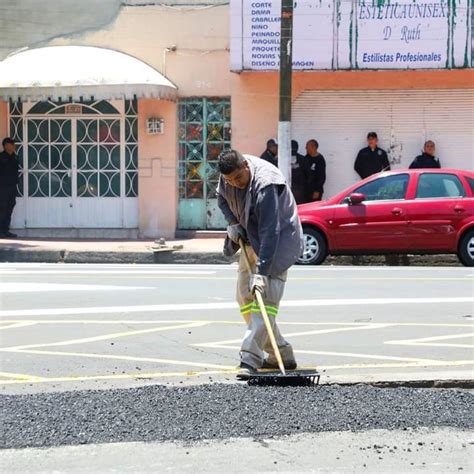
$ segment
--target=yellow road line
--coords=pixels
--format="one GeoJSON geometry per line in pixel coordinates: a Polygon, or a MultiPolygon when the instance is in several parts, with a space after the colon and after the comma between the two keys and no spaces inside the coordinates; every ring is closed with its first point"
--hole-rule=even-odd
{"type": "Polygon", "coordinates": [[[434,363],[421,363],[417,362],[409,363],[404,363],[396,364],[398,363],[366,364],[348,364],[336,365],[318,366],[319,369],[324,370],[349,369],[356,369],[379,368],[398,368],[421,367],[448,367],[457,366],[474,365],[474,360],[461,360],[459,361],[441,361],[434,363]]]}
{"type": "Polygon", "coordinates": [[[154,328],[107,334],[104,335],[78,339],[74,339],[51,343],[27,345],[9,347],[0,349],[0,351],[10,351],[22,349],[45,347],[63,346],[88,343],[90,342],[94,342],[138,335],[141,334],[147,334],[155,332],[165,331],[175,329],[179,329],[204,326],[208,323],[196,322],[191,323],[154,328]]]}
{"type": "Polygon", "coordinates": [[[357,353],[336,352],[328,351],[297,350],[293,352],[301,354],[323,355],[343,357],[348,357],[366,359],[390,360],[395,361],[406,362],[429,363],[433,363],[444,362],[431,359],[416,358],[408,357],[400,357],[380,355],[373,354],[357,353]]]}
{"type": "Polygon", "coordinates": [[[11,379],[17,379],[23,381],[32,381],[41,380],[44,378],[27,374],[23,374],[7,372],[0,372],[0,377],[11,379]]]}
{"type": "MultiPolygon", "coordinates": [[[[166,372],[162,372],[127,374],[103,375],[81,376],[74,376],[39,378],[28,380],[11,380],[0,382],[0,385],[6,385],[26,383],[65,382],[74,382],[104,380],[133,380],[173,377],[195,377],[213,375],[229,375],[234,374],[239,370],[234,367],[225,370],[204,371],[166,372]]],[[[474,365],[474,361],[466,360],[458,361],[446,361],[434,364],[413,362],[411,363],[393,363],[371,364],[350,364],[317,366],[319,371],[327,370],[356,369],[403,368],[431,367],[429,366],[444,367],[455,366],[474,365]]]]}
{"type": "MultiPolygon", "coordinates": [[[[10,329],[24,327],[31,326],[37,324],[36,322],[32,321],[17,321],[15,322],[11,322],[11,324],[7,324],[6,326],[0,326],[0,331],[2,331],[6,329],[10,329]]],[[[2,323],[7,323],[7,321],[2,321],[2,323]]]]}
{"type": "Polygon", "coordinates": [[[90,353],[55,351],[24,349],[20,349],[16,350],[8,350],[12,353],[21,353],[43,355],[66,356],[88,358],[133,361],[160,363],[174,365],[182,365],[194,367],[222,369],[228,370],[234,368],[234,366],[226,366],[218,364],[202,363],[169,359],[143,357],[127,356],[114,355],[90,353]]]}
{"type": "Polygon", "coordinates": [[[24,383],[65,382],[96,381],[94,380],[124,380],[137,379],[135,380],[168,377],[195,377],[222,374],[235,374],[239,370],[234,367],[232,369],[226,370],[202,371],[170,372],[161,372],[129,374],[102,375],[84,376],[77,376],[57,377],[43,378],[36,380],[20,381],[22,380],[12,380],[0,382],[0,385],[6,385],[24,383]]]}

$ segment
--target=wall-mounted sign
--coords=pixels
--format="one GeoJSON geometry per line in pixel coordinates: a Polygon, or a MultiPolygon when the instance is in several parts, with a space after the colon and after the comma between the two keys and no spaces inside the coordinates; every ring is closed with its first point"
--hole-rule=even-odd
{"type": "Polygon", "coordinates": [[[74,115],[83,113],[82,112],[82,106],[78,104],[66,104],[65,109],[65,113],[69,115],[74,115]]]}
{"type": "MultiPolygon", "coordinates": [[[[354,69],[425,69],[466,68],[472,65],[471,40],[471,0],[330,0],[294,0],[293,65],[295,70],[354,69]]],[[[250,70],[275,70],[279,68],[281,0],[262,1],[256,0],[231,0],[231,69],[235,71],[250,70]]]]}

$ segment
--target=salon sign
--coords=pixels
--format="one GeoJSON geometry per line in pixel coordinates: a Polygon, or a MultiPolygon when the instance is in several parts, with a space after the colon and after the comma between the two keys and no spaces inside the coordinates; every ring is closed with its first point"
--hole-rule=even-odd
{"type": "MultiPolygon", "coordinates": [[[[377,69],[430,69],[469,68],[472,64],[471,27],[472,0],[454,0],[422,1],[406,0],[393,1],[387,0],[294,0],[293,50],[293,67],[297,70],[377,69]]],[[[281,0],[231,0],[231,66],[233,71],[254,70],[275,70],[279,68],[280,37],[280,20],[281,0]]]]}

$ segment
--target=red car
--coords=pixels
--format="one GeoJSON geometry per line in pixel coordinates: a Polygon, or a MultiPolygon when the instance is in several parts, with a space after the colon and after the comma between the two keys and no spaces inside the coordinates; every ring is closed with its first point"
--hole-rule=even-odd
{"type": "Polygon", "coordinates": [[[321,264],[328,255],[386,254],[390,253],[405,254],[426,254],[455,253],[465,266],[474,266],[474,172],[452,169],[417,169],[385,172],[374,175],[348,188],[336,196],[324,201],[300,205],[298,211],[304,229],[305,249],[299,260],[299,264],[321,264]]]}

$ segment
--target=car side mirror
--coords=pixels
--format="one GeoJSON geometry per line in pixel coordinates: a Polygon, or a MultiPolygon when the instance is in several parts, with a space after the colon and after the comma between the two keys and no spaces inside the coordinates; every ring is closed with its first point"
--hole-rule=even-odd
{"type": "Polygon", "coordinates": [[[364,201],[366,200],[366,196],[362,193],[353,193],[348,197],[348,201],[349,205],[355,205],[360,204],[364,201]]]}

